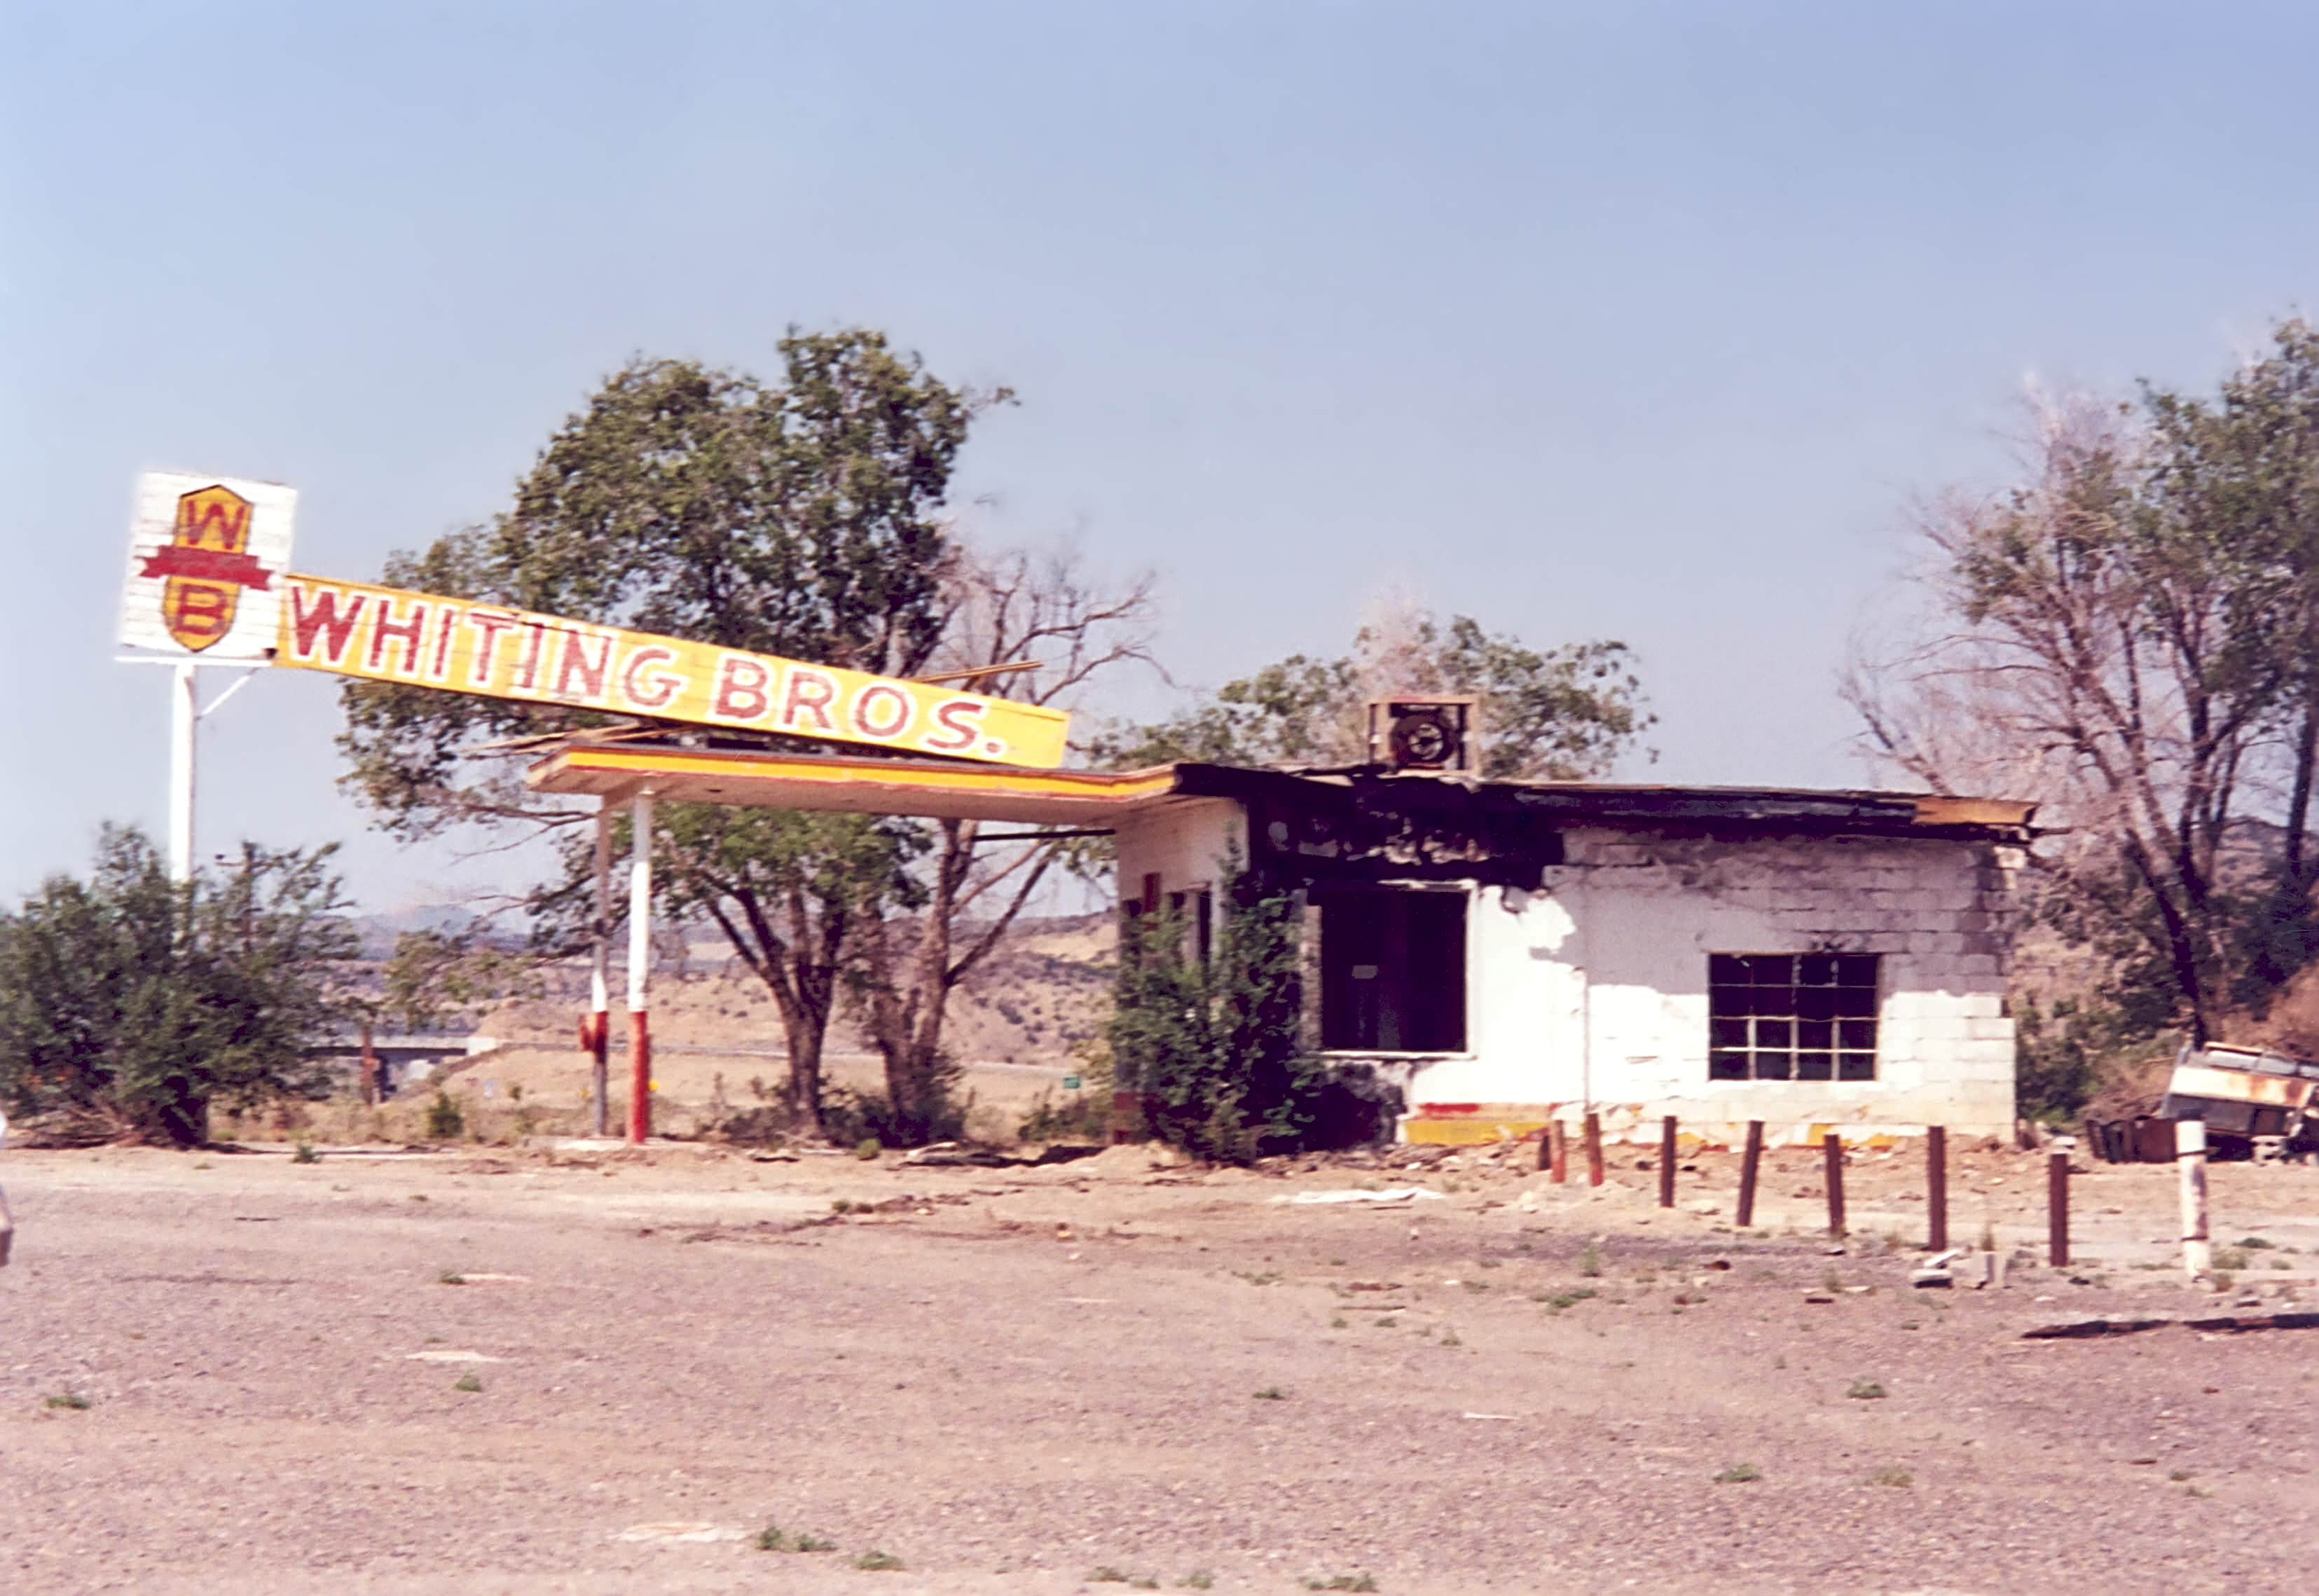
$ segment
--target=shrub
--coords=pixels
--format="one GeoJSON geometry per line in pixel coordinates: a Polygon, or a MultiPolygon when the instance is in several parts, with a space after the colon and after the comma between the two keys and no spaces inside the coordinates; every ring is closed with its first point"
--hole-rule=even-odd
{"type": "Polygon", "coordinates": [[[326,869],[332,849],[275,852],[246,846],[239,864],[173,882],[152,843],[137,830],[105,826],[89,878],[51,877],[13,914],[0,914],[0,1098],[14,1117],[48,1119],[64,1138],[92,1141],[128,1138],[186,1147],[206,1141],[212,1103],[243,1108],[323,1091],[327,1075],[306,1053],[307,1044],[342,1015],[345,996],[338,975],[357,951],[338,878],[326,869]]]}
{"type": "Polygon", "coordinates": [[[455,1141],[463,1136],[465,1128],[464,1114],[456,1102],[443,1089],[438,1087],[429,1105],[426,1119],[427,1135],[430,1141],[455,1141]]]}
{"type": "Polygon", "coordinates": [[[1174,912],[1146,913],[1126,930],[1106,1035],[1117,1084],[1140,1095],[1152,1132],[1164,1141],[1215,1162],[1246,1163],[1260,1153],[1294,1150],[1311,1144],[1329,1106],[1331,1073],[1303,1044],[1299,917],[1291,895],[1267,891],[1235,864],[1218,897],[1219,924],[1205,962],[1187,955],[1187,926],[1174,912]]]}
{"type": "Polygon", "coordinates": [[[1107,1133],[1111,1104],[1107,1075],[1100,1079],[1090,1078],[1085,1089],[1069,1095],[1058,1105],[1050,1092],[1042,1092],[1017,1127],[1017,1139],[1030,1143],[1065,1141],[1103,1141],[1107,1133]]]}

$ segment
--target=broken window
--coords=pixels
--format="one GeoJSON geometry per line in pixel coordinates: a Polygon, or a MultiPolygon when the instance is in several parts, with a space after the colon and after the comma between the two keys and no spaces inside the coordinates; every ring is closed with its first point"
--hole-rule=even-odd
{"type": "Polygon", "coordinates": [[[1323,888],[1313,894],[1320,913],[1321,1026],[1322,1048],[1331,1050],[1435,1053],[1466,1050],[1466,892],[1377,888],[1323,888]]]}
{"type": "Polygon", "coordinates": [[[1880,956],[1871,954],[1714,954],[1709,958],[1710,1030],[1710,1078],[1719,1080],[1872,1080],[1876,1078],[1876,1035],[1880,956]]]}

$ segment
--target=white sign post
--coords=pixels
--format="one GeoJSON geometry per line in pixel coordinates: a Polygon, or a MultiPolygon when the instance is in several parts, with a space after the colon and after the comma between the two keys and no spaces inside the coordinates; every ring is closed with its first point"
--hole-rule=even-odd
{"type": "Polygon", "coordinates": [[[202,663],[252,668],[269,663],[277,638],[282,584],[290,556],[296,491],[279,484],[173,473],[147,473],[140,478],[119,638],[122,645],[143,651],[126,659],[173,665],[168,863],[174,879],[187,880],[193,876],[195,728],[203,712],[197,705],[197,668],[202,663]]]}

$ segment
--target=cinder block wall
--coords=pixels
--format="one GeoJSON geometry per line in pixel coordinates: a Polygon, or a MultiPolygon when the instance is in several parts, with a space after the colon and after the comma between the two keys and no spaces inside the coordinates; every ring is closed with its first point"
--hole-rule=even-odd
{"type": "Polygon", "coordinates": [[[1709,1136],[1754,1118],[1796,1132],[1824,1123],[1854,1136],[1942,1123],[1965,1134],[2004,1134],[2013,1123],[2013,1025],[2003,1011],[2011,857],[1995,845],[1933,840],[1790,838],[1729,842],[1579,831],[1567,839],[1569,863],[1550,871],[1540,893],[1476,892],[1470,910],[1469,1055],[1399,1067],[1412,1108],[1427,1102],[1480,1103],[1570,1114],[1591,1097],[1616,1130],[1671,1113],[1709,1136]],[[1708,958],[1710,953],[1824,951],[1881,954],[1878,1079],[1869,1082],[1721,1082],[1708,1080],[1708,958]]]}
{"type": "Polygon", "coordinates": [[[1121,829],[1117,836],[1117,891],[1122,903],[1139,897],[1146,875],[1158,874],[1163,894],[1219,888],[1230,861],[1236,856],[1244,865],[1249,856],[1245,811],[1238,802],[1225,798],[1187,798],[1121,829]]]}

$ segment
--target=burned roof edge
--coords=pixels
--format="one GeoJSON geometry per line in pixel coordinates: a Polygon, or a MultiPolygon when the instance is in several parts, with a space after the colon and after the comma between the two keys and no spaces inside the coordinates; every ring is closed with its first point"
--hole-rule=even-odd
{"type": "Polygon", "coordinates": [[[1561,825],[1727,834],[1852,834],[2025,843],[2035,837],[2035,802],[1908,792],[1574,782],[1475,782],[1456,778],[1357,771],[1293,772],[1217,764],[1181,763],[1173,768],[1178,794],[1243,799],[1311,795],[1315,788],[1356,797],[1361,803],[1417,814],[1475,809],[1512,813],[1561,825]]]}

